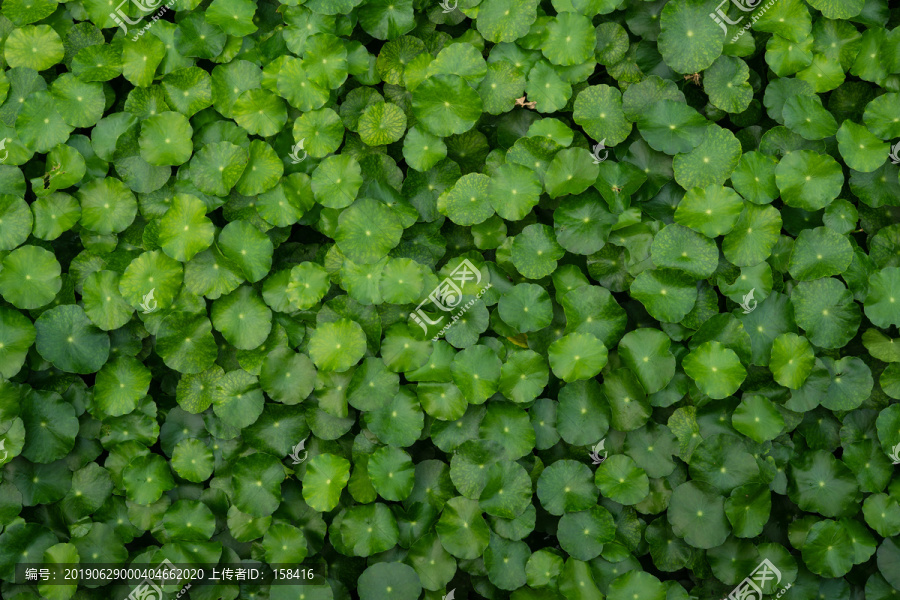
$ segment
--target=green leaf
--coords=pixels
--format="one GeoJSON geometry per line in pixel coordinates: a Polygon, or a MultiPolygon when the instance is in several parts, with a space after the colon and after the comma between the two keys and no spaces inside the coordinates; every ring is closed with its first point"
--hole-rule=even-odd
{"type": "Polygon", "coordinates": [[[718,57],[714,63],[704,73],[703,86],[713,105],[721,110],[730,113],[740,113],[747,109],[753,97],[753,91],[751,86],[748,82],[749,74],[749,68],[743,60],[730,56],[723,55],[718,57]]]}
{"type": "Polygon", "coordinates": [[[570,333],[552,343],[549,349],[549,359],[554,375],[567,382],[584,379],[589,379],[597,375],[607,362],[607,349],[603,343],[590,333],[570,333]]]}
{"type": "Polygon", "coordinates": [[[646,473],[638,467],[633,459],[624,455],[614,455],[603,461],[595,473],[595,481],[603,496],[624,505],[634,505],[646,498],[649,492],[649,480],[646,473]]]}
{"type": "Polygon", "coordinates": [[[206,145],[198,151],[190,161],[190,168],[191,180],[200,191],[206,194],[218,196],[226,196],[240,178],[246,167],[249,160],[249,154],[246,150],[227,141],[223,141],[206,145]]]}
{"type": "Polygon", "coordinates": [[[810,96],[803,94],[796,94],[787,99],[784,105],[783,114],[785,126],[806,139],[811,140],[818,140],[827,138],[835,134],[838,130],[838,126],[834,116],[823,107],[821,100],[817,95],[810,96]]]}
{"type": "Polygon", "coordinates": [[[825,348],[838,348],[844,346],[855,334],[861,319],[859,306],[853,301],[853,296],[839,280],[832,278],[824,278],[811,281],[800,282],[791,294],[796,323],[806,331],[806,336],[813,344],[825,348]]]}
{"type": "Polygon", "coordinates": [[[709,122],[695,110],[684,103],[664,98],[649,105],[638,117],[636,122],[639,131],[649,146],[655,150],[671,155],[689,152],[701,144],[705,138],[709,122]]]}
{"type": "Polygon", "coordinates": [[[536,11],[538,3],[536,0],[485,0],[479,7],[476,22],[476,27],[486,40],[497,43],[504,42],[514,42],[526,34],[538,15],[536,11]]]}
{"type": "Polygon", "coordinates": [[[379,261],[400,242],[403,229],[398,216],[391,208],[371,198],[361,198],[340,213],[335,239],[339,248],[350,259],[361,264],[371,264],[379,261]]]}
{"type": "Polygon", "coordinates": [[[368,567],[359,578],[360,600],[374,600],[384,598],[394,600],[414,600],[422,594],[422,586],[413,568],[405,564],[397,562],[379,562],[368,567]]]}
{"type": "Polygon", "coordinates": [[[557,265],[556,261],[566,253],[556,240],[553,230],[549,226],[537,224],[526,226],[521,233],[515,237],[511,248],[512,261],[519,273],[530,279],[538,279],[546,276],[553,272],[557,265]]]}
{"type": "Polygon", "coordinates": [[[778,240],[782,225],[782,217],[778,210],[771,206],[750,205],[745,205],[731,232],[727,234],[723,240],[722,247],[723,253],[726,259],[736,266],[741,267],[753,266],[771,256],[778,240]]]}
{"type": "Polygon", "coordinates": [[[402,138],[406,129],[407,121],[406,116],[399,107],[391,103],[375,103],[366,107],[359,119],[357,130],[363,142],[371,146],[377,146],[389,144],[397,141],[402,138]]]}
{"type": "Polygon", "coordinates": [[[730,533],[731,527],[726,518],[724,508],[724,500],[713,487],[708,484],[688,481],[675,488],[669,501],[669,517],[674,533],[694,548],[713,548],[722,544],[730,533]]]}
{"type": "Polygon", "coordinates": [[[537,495],[543,507],[551,514],[560,516],[566,513],[571,513],[589,509],[596,506],[598,491],[594,485],[590,469],[586,465],[572,460],[562,459],[547,466],[539,476],[537,484],[537,495]]]}
{"type": "Polygon", "coordinates": [[[744,207],[744,203],[739,195],[729,188],[713,184],[703,188],[697,188],[689,189],[678,205],[674,214],[676,222],[697,231],[707,237],[712,238],[729,233],[733,229],[739,218],[744,207]]]}
{"type": "Polygon", "coordinates": [[[412,93],[412,111],[416,118],[428,132],[440,137],[463,133],[472,128],[479,117],[483,108],[481,98],[462,78],[456,75],[437,75],[422,82],[412,93]]]}
{"type": "MultiPolygon", "coordinates": [[[[264,517],[273,513],[281,502],[281,485],[285,477],[284,468],[273,455],[262,453],[256,453],[236,459],[233,468],[232,480],[234,487],[234,505],[243,512],[254,517],[264,517]]],[[[313,466],[312,461],[319,457],[314,457],[308,462],[305,480],[309,477],[313,466]]],[[[303,491],[304,499],[312,506],[307,495],[307,490],[304,484],[303,491]]]]}
{"type": "Polygon", "coordinates": [[[357,323],[348,319],[340,319],[334,322],[320,324],[310,338],[309,347],[310,357],[319,370],[343,372],[355,365],[364,355],[366,348],[366,339],[362,327],[357,323]]]}
{"type": "Polygon", "coordinates": [[[99,408],[109,416],[118,416],[132,412],[137,406],[140,399],[146,394],[149,389],[151,379],[149,370],[133,357],[121,357],[104,365],[97,375],[94,388],[95,400],[99,408]]]}
{"type": "Polygon", "coordinates": [[[439,197],[437,205],[438,211],[445,215],[458,225],[469,226],[484,222],[493,214],[494,210],[490,203],[488,187],[490,180],[489,176],[478,173],[471,173],[459,178],[454,185],[439,197]]]}
{"type": "Polygon", "coordinates": [[[865,314],[873,324],[879,327],[886,328],[890,325],[900,325],[900,274],[900,267],[887,267],[869,277],[868,293],[864,303],[865,314]]]}
{"type": "Polygon", "coordinates": [[[636,592],[641,598],[645,597],[654,600],[665,600],[668,596],[665,587],[657,578],[648,573],[640,571],[631,571],[618,577],[609,585],[607,598],[610,600],[627,600],[633,597],[636,592]]]}
{"type": "Polygon", "coordinates": [[[844,179],[840,166],[833,158],[807,150],[799,150],[788,154],[780,161],[775,170],[776,182],[785,203],[789,206],[811,211],[818,210],[825,207],[839,195],[844,179]]]}
{"type": "Polygon", "coordinates": [[[186,194],[176,194],[169,209],[159,221],[159,236],[158,241],[163,251],[172,258],[181,262],[187,262],[197,254],[210,246],[214,240],[215,227],[206,216],[206,206],[201,200],[194,196],[186,194]]]}
{"type": "Polygon", "coordinates": [[[668,336],[658,330],[650,328],[640,328],[624,335],[619,342],[618,353],[623,362],[637,377],[643,387],[648,394],[656,393],[666,387],[675,375],[676,369],[676,361],[670,350],[671,342],[668,336]]]}
{"type": "Polygon", "coordinates": [[[803,384],[811,372],[815,363],[815,356],[812,346],[806,338],[793,333],[785,333],[780,335],[774,340],[770,357],[769,366],[775,380],[780,384],[791,389],[799,389],[803,384]]]}
{"type": "Polygon", "coordinates": [[[756,441],[761,443],[776,438],[784,428],[785,422],[781,414],[773,403],[765,397],[757,395],[750,395],[744,397],[733,415],[732,422],[736,430],[756,441]]]}
{"type": "Polygon", "coordinates": [[[63,44],[58,33],[48,25],[27,25],[15,28],[9,33],[4,46],[4,57],[11,68],[24,67],[39,71],[44,71],[63,60],[64,52],[63,44]]]}
{"type": "Polygon", "coordinates": [[[627,138],[632,128],[631,122],[626,120],[622,107],[622,95],[618,89],[605,85],[587,87],[576,96],[574,107],[573,118],[577,124],[583,127],[588,136],[596,140],[604,140],[608,147],[616,146],[627,138]]]}
{"type": "Polygon", "coordinates": [[[552,304],[549,296],[543,288],[535,284],[523,283],[514,287],[500,298],[498,305],[499,314],[503,322],[515,328],[518,332],[523,333],[540,330],[551,323],[553,315],[552,304]]]}
{"type": "Polygon", "coordinates": [[[684,358],[683,365],[686,374],[694,380],[702,392],[716,399],[723,399],[735,393],[746,377],[747,373],[736,353],[732,350],[723,346],[720,342],[710,341],[700,345],[684,358]]]}
{"type": "Polygon", "coordinates": [[[557,535],[562,549],[579,560],[591,560],[600,555],[606,543],[613,541],[615,534],[615,523],[609,511],[599,506],[595,506],[586,511],[564,514],[560,520],[557,535]]]}
{"type": "Polygon", "coordinates": [[[239,349],[248,350],[256,348],[266,340],[271,329],[271,321],[272,313],[254,289],[247,286],[242,286],[233,292],[214,301],[211,312],[212,322],[214,326],[230,344],[239,349]]]}
{"type": "Polygon", "coordinates": [[[668,269],[650,269],[637,276],[631,285],[630,290],[632,296],[644,305],[650,315],[661,321],[675,323],[681,320],[690,312],[697,300],[697,288],[693,279],[679,271],[668,269]]]}
{"type": "Polygon", "coordinates": [[[847,2],[839,2],[835,0],[813,0],[808,3],[813,7],[822,12],[824,16],[830,19],[848,19],[858,16],[863,9],[865,2],[862,0],[851,0],[847,2]]]}
{"type": "Polygon", "coordinates": [[[677,269],[697,279],[707,278],[714,273],[718,265],[718,250],[714,242],[706,237],[678,224],[671,224],[662,229],[653,240],[651,247],[651,256],[654,263],[659,267],[677,269]]]}
{"type": "Polygon", "coordinates": [[[435,530],[444,549],[453,556],[462,559],[468,559],[475,558],[481,555],[487,547],[490,539],[490,531],[483,518],[477,501],[461,497],[456,497],[448,500],[445,504],[439,520],[435,526],[435,530]]]}
{"type": "Polygon", "coordinates": [[[122,472],[122,478],[127,498],[138,505],[147,506],[153,504],[161,497],[163,493],[175,487],[175,484],[166,460],[158,454],[149,453],[135,458],[129,462],[122,472]]]}
{"type": "Polygon", "coordinates": [[[0,273],[0,293],[6,301],[20,309],[33,309],[45,306],[52,301],[63,285],[60,277],[61,267],[52,253],[38,246],[24,245],[6,255],[2,262],[3,269],[0,273]]]}
{"type": "MultiPolygon", "coordinates": [[[[847,466],[823,450],[815,450],[807,453],[790,463],[788,474],[788,495],[801,509],[818,513],[827,517],[845,516],[857,512],[856,498],[858,487],[855,479],[847,466]]],[[[805,546],[811,541],[808,535],[805,546]]]]}
{"type": "Polygon", "coordinates": [[[885,163],[891,146],[883,142],[869,131],[865,126],[846,120],[836,134],[839,152],[849,167],[857,171],[867,173],[875,171],[885,163]]]}
{"type": "Polygon", "coordinates": [[[64,372],[87,374],[97,372],[107,360],[110,348],[109,336],[95,327],[90,321],[82,308],[74,305],[62,305],[45,311],[35,322],[37,351],[42,357],[64,372]]]}
{"type": "Polygon", "coordinates": [[[662,12],[660,21],[659,50],[667,64],[678,73],[695,73],[710,67],[722,52],[723,38],[715,21],[709,18],[706,4],[697,0],[677,0],[666,5],[662,12]]]}
{"type": "Polygon", "coordinates": [[[541,47],[542,53],[553,65],[570,66],[582,64],[592,58],[594,52],[595,38],[591,21],[587,17],[571,12],[561,12],[546,24],[546,36],[541,47]]]}
{"type": "Polygon", "coordinates": [[[21,369],[25,361],[28,351],[34,342],[36,334],[35,328],[29,319],[17,311],[3,306],[0,310],[0,341],[3,345],[0,349],[0,375],[8,379],[14,377],[21,369]]]}
{"type": "Polygon", "coordinates": [[[677,155],[673,162],[673,168],[676,181],[685,189],[702,188],[713,185],[723,185],[738,165],[741,154],[740,141],[728,130],[715,125],[709,125],[706,130],[706,134],[701,143],[687,153],[677,155]]]}

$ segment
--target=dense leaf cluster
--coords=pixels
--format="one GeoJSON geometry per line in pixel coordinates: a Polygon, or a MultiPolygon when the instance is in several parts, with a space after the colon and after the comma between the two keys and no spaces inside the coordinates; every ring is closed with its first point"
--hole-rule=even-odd
{"type": "Polygon", "coordinates": [[[547,0],[298,0],[174,0],[171,4],[90,0],[4,0],[0,24],[0,596],[7,599],[102,600],[126,598],[128,586],[16,584],[16,563],[294,563],[328,579],[304,588],[229,583],[191,588],[190,599],[436,600],[442,597],[529,600],[707,600],[726,596],[766,558],[780,572],[762,591],[785,600],[896,598],[900,593],[900,481],[892,478],[900,446],[900,144],[900,8],[883,0],[547,0]]]}

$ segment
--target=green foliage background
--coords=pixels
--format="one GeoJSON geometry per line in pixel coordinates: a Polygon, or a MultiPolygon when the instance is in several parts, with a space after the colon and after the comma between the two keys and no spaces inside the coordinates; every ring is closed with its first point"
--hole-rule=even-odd
{"type": "Polygon", "coordinates": [[[900,158],[889,156],[900,131],[900,11],[885,0],[785,0],[715,4],[712,0],[460,0],[455,9],[420,0],[176,0],[165,12],[90,0],[4,0],[0,24],[0,381],[0,597],[62,600],[126,598],[129,587],[14,584],[15,563],[253,562],[301,564],[328,578],[326,584],[298,588],[227,583],[191,588],[190,599],[439,599],[453,589],[459,599],[674,600],[723,598],[767,558],[783,575],[763,590],[784,600],[896,598],[900,592],[900,488],[890,456],[900,450],[900,158]],[[470,309],[436,342],[448,313],[425,333],[408,316],[465,259],[481,272],[461,289],[470,309]],[[721,28],[710,15],[718,8],[739,25],[721,28]],[[134,23],[124,32],[109,13],[118,9],[134,23]],[[289,457],[305,439],[304,462],[289,457]],[[596,466],[591,450],[609,457],[596,466]]]}

